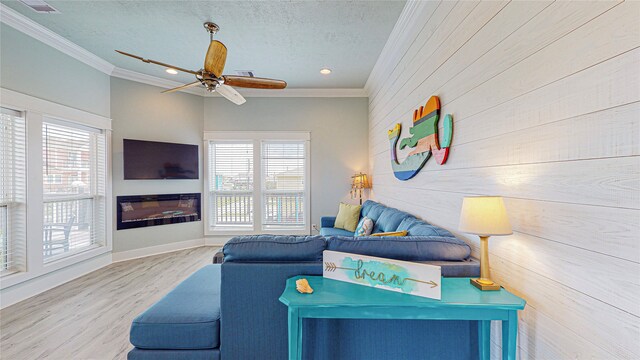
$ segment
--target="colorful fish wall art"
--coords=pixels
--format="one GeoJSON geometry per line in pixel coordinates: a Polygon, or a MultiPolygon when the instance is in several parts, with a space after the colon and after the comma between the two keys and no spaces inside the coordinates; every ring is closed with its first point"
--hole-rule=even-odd
{"type": "Polygon", "coordinates": [[[396,147],[401,133],[401,124],[397,123],[392,130],[387,131],[391,147],[391,162],[395,177],[404,181],[408,180],[415,176],[422,168],[430,158],[432,153],[439,165],[444,164],[447,160],[452,139],[453,131],[453,120],[450,114],[445,115],[443,122],[443,136],[441,140],[439,139],[438,126],[440,115],[440,104],[438,96],[432,96],[425,105],[414,111],[413,118],[413,126],[408,130],[413,136],[404,138],[400,142],[400,148],[401,150],[408,146],[413,149],[402,163],[398,162],[396,147]]]}

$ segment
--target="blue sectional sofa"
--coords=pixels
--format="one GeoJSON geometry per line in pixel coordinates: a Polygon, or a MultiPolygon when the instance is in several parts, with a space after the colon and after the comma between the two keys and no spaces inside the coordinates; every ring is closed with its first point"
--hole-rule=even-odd
{"type": "MultiPolygon", "coordinates": [[[[405,212],[389,207],[371,200],[366,200],[362,206],[360,214],[361,218],[365,216],[371,218],[374,222],[372,233],[393,232],[408,230],[408,236],[438,236],[452,238],[456,238],[453,234],[447,230],[438,227],[418,219],[414,216],[405,212]]],[[[324,236],[348,236],[353,237],[355,233],[342,229],[334,228],[336,217],[328,217],[321,217],[321,225],[320,234],[324,236]]]]}
{"type": "MultiPolygon", "coordinates": [[[[425,223],[406,213],[367,202],[362,210],[369,214],[373,211],[379,223],[377,231],[390,231],[406,225],[410,236],[402,237],[306,236],[283,236],[263,235],[235,237],[224,246],[224,262],[220,265],[210,265],[197,272],[159,302],[137,318],[131,327],[131,342],[135,347],[129,354],[129,360],[147,359],[240,360],[248,359],[281,360],[287,359],[287,308],[278,301],[288,278],[298,275],[322,275],[322,251],[331,250],[430,263],[442,266],[442,276],[479,276],[479,262],[469,257],[470,247],[446,231],[425,223]]],[[[387,359],[478,359],[477,322],[468,321],[306,319],[303,324],[305,333],[303,358],[321,360],[360,359],[380,360],[387,359]]]]}

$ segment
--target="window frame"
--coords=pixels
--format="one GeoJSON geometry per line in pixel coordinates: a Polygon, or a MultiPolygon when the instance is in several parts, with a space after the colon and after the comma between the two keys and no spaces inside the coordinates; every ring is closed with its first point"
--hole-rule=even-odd
{"type": "MultiPolygon", "coordinates": [[[[98,139],[98,141],[104,141],[104,159],[100,160],[95,155],[99,155],[98,142],[92,143],[95,139],[90,138],[89,148],[92,153],[89,160],[90,175],[92,179],[89,193],[83,194],[79,194],[52,196],[47,197],[43,191],[42,204],[44,213],[45,204],[90,200],[90,208],[92,223],[90,237],[98,230],[103,238],[87,246],[47,257],[43,257],[43,261],[46,265],[78,254],[105,246],[107,229],[111,225],[107,223],[105,218],[103,223],[97,220],[98,210],[106,212],[106,204],[108,200],[105,195],[105,193],[101,193],[99,183],[106,185],[107,181],[106,162],[108,158],[106,141],[107,141],[106,130],[44,116],[43,116],[42,124],[46,123],[51,125],[89,133],[99,134],[104,139],[98,139]],[[105,179],[99,179],[101,172],[100,167],[103,168],[105,179]],[[104,208],[100,209],[97,207],[104,201],[104,208]],[[105,229],[96,229],[97,224],[105,229]]],[[[66,159],[68,168],[80,168],[82,155],[80,150],[73,150],[66,155],[74,155],[66,159]]],[[[44,180],[46,176],[43,169],[42,174],[42,184],[43,188],[47,185],[58,184],[56,183],[48,183],[44,180]]],[[[42,143],[44,143],[44,134],[42,137],[42,143]]],[[[44,239],[43,246],[42,251],[44,251],[44,239]]]]}
{"type": "MultiPolygon", "coordinates": [[[[6,252],[3,256],[8,260],[5,262],[13,265],[5,268],[4,263],[0,270],[0,278],[4,279],[10,275],[24,271],[26,268],[26,233],[27,229],[26,216],[27,198],[26,189],[27,173],[26,175],[27,161],[26,112],[2,106],[6,110],[17,113],[9,115],[15,116],[18,114],[23,123],[20,139],[15,138],[11,139],[23,146],[23,153],[17,152],[11,152],[10,158],[15,162],[21,155],[23,158],[23,164],[18,164],[19,168],[18,172],[22,172],[24,175],[18,178],[22,186],[16,187],[17,183],[13,173],[10,180],[12,186],[10,187],[14,190],[10,201],[4,202],[0,202],[0,208],[4,208],[5,217],[0,222],[5,222],[4,234],[6,238],[4,245],[6,248],[6,252]],[[12,219],[18,219],[21,221],[15,229],[12,219]]],[[[18,129],[16,125],[13,129],[13,135],[17,135],[18,129]]]]}
{"type": "MultiPolygon", "coordinates": [[[[303,201],[305,204],[308,200],[307,196],[307,191],[308,175],[306,170],[309,165],[308,154],[308,145],[306,140],[284,140],[262,139],[260,141],[260,147],[261,185],[261,204],[263,212],[266,210],[266,199],[268,195],[279,194],[289,194],[291,195],[300,193],[300,191],[294,190],[268,190],[266,187],[266,169],[264,161],[265,157],[264,151],[265,149],[265,144],[281,144],[288,143],[297,144],[302,143],[304,146],[304,170],[304,183],[305,187],[302,189],[303,195],[303,201]]],[[[309,222],[309,216],[305,206],[303,203],[303,225],[290,225],[266,224],[264,215],[262,212],[261,227],[262,231],[270,232],[271,231],[284,231],[288,232],[293,231],[304,231],[309,222]]]]}
{"type": "Polygon", "coordinates": [[[287,132],[267,131],[204,131],[204,138],[204,195],[204,236],[225,236],[262,234],[266,232],[272,234],[307,235],[311,233],[311,193],[311,158],[310,154],[311,138],[310,131],[291,131],[287,132]],[[253,190],[253,226],[247,227],[225,227],[215,228],[210,226],[210,203],[211,199],[210,184],[210,170],[209,166],[210,156],[210,144],[217,142],[246,142],[253,141],[253,171],[254,175],[253,190]],[[305,145],[305,165],[304,174],[305,178],[304,195],[304,225],[296,228],[286,227],[264,227],[263,222],[264,196],[262,153],[262,145],[265,141],[270,142],[303,141],[305,145]]]}
{"type": "MultiPolygon", "coordinates": [[[[26,187],[26,198],[27,203],[26,216],[27,220],[25,266],[24,270],[3,276],[0,282],[0,289],[4,290],[13,286],[68,267],[73,265],[84,266],[93,266],[89,263],[82,263],[100,257],[109,256],[109,263],[112,248],[112,204],[111,131],[111,119],[109,118],[48,101],[7,89],[0,88],[0,106],[24,112],[26,124],[26,170],[27,174],[26,187]],[[44,118],[57,120],[84,126],[100,129],[105,133],[105,232],[105,242],[104,246],[68,256],[59,260],[44,262],[43,250],[43,195],[42,126],[44,118]]],[[[64,276],[64,272],[58,272],[58,276],[64,276]]]]}
{"type": "Polygon", "coordinates": [[[205,146],[206,152],[205,156],[206,162],[205,168],[206,168],[205,184],[206,188],[205,195],[205,212],[205,228],[211,228],[210,219],[209,215],[214,215],[210,213],[212,206],[211,201],[213,201],[212,193],[229,194],[251,194],[252,200],[252,207],[254,212],[253,217],[253,223],[245,225],[216,225],[220,228],[216,230],[211,230],[219,234],[222,232],[243,232],[252,231],[256,223],[256,206],[257,204],[255,195],[256,191],[256,158],[255,160],[256,145],[253,140],[221,140],[210,140],[205,142],[205,146]],[[252,153],[253,157],[252,170],[252,191],[219,191],[211,190],[211,184],[208,180],[209,176],[209,170],[211,145],[216,144],[252,144],[252,153]]]}

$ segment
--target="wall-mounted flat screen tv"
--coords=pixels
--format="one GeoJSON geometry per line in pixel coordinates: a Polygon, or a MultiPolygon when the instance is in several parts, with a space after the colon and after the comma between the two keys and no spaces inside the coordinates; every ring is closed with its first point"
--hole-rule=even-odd
{"type": "Polygon", "coordinates": [[[170,143],[127,139],[123,139],[124,180],[174,179],[199,179],[198,145],[170,143]]]}

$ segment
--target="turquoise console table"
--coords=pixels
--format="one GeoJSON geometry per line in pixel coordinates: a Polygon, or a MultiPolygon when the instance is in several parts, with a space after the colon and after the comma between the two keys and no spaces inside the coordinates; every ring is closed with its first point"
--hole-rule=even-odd
{"type": "Polygon", "coordinates": [[[442,300],[436,300],[373,288],[324,278],[320,276],[297,276],[287,280],[285,289],[279,300],[288,307],[289,360],[302,360],[302,318],[391,319],[474,320],[478,320],[479,348],[480,359],[486,360],[490,359],[490,320],[502,320],[502,359],[516,360],[516,341],[518,325],[517,311],[525,308],[525,301],[503,289],[496,291],[481,291],[470,284],[469,278],[442,278],[442,300]],[[314,290],[314,294],[301,294],[297,292],[295,281],[303,277],[308,279],[310,285],[314,290]]]}

